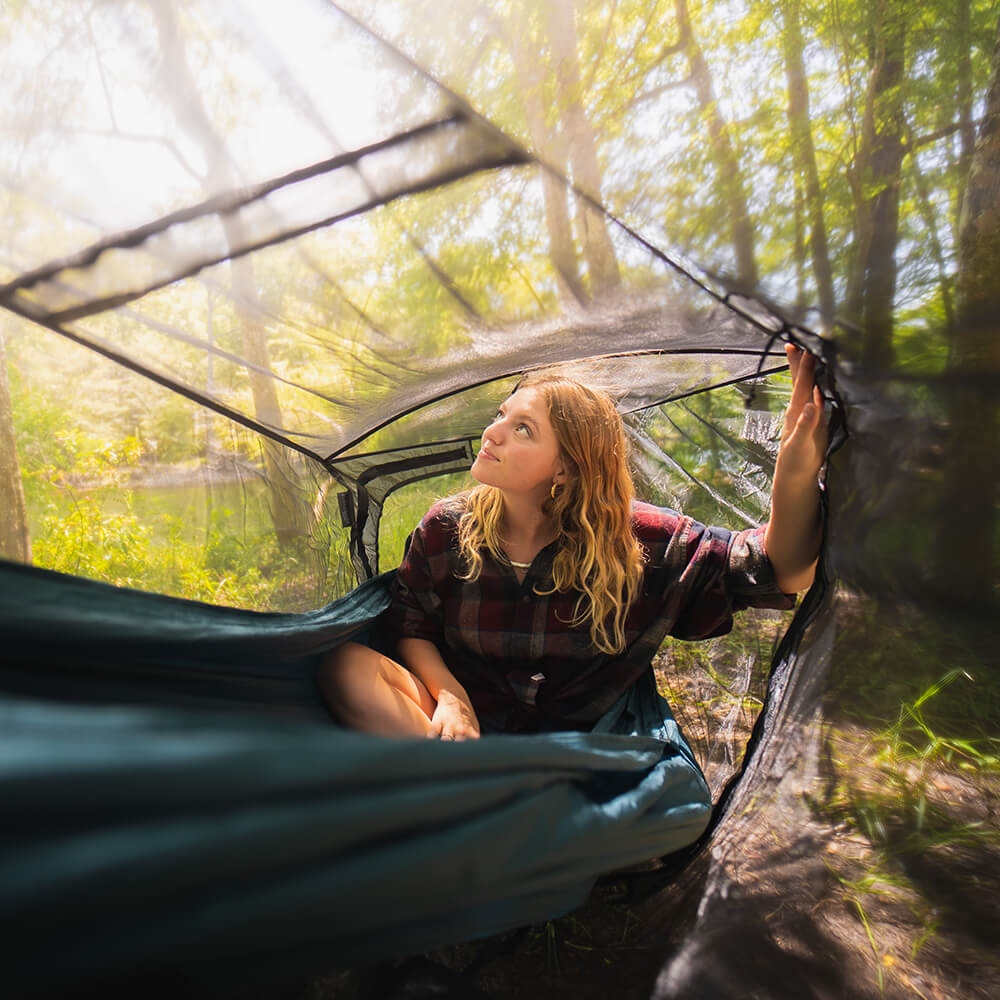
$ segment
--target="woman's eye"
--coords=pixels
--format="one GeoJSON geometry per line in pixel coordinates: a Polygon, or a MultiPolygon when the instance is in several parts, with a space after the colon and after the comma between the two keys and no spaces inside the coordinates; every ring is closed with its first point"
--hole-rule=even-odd
{"type": "Polygon", "coordinates": [[[523,423],[519,423],[515,428],[517,432],[522,433],[529,437],[531,436],[531,431],[527,424],[523,423]]]}

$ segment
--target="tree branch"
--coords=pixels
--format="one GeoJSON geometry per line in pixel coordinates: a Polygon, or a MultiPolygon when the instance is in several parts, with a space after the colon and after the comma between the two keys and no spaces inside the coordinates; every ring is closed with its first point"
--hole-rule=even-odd
{"type": "Polygon", "coordinates": [[[690,75],[681,79],[662,84],[644,93],[639,93],[623,106],[621,110],[631,110],[660,96],[664,93],[677,89],[693,85],[694,81],[690,75]]]}
{"type": "MultiPolygon", "coordinates": [[[[904,142],[904,151],[908,153],[920,148],[934,143],[941,139],[962,131],[966,127],[966,123],[959,121],[950,124],[925,135],[910,138],[904,142]]],[[[979,119],[972,122],[973,127],[978,130],[983,120],[979,119]]]]}

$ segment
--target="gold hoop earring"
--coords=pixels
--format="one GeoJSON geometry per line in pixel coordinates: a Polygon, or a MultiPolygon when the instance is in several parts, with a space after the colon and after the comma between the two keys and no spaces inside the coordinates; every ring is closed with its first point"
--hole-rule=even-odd
{"type": "Polygon", "coordinates": [[[550,490],[550,497],[553,501],[557,499],[557,485],[554,481],[550,490]]]}

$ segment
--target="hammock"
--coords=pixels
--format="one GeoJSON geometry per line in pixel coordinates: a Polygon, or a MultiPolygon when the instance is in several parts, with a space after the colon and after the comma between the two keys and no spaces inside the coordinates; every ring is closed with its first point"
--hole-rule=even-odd
{"type": "Polygon", "coordinates": [[[322,710],[313,676],[320,654],[374,621],[387,603],[387,574],[318,612],[300,615],[261,614],[180,601],[3,562],[0,568],[0,623],[5,639],[0,729],[5,850],[0,861],[0,910],[9,952],[7,975],[23,991],[64,995],[83,985],[163,973],[209,976],[232,963],[248,976],[315,972],[428,949],[560,914],[582,904],[599,874],[688,845],[702,833],[712,812],[708,787],[649,672],[589,733],[489,737],[467,744],[373,738],[335,726],[322,710]],[[53,935],[60,941],[58,962],[48,961],[53,935]]]}

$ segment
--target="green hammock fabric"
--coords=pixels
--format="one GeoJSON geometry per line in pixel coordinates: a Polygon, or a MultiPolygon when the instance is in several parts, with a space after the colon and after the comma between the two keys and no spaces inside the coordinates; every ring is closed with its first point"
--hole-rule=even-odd
{"type": "Polygon", "coordinates": [[[683,847],[699,837],[712,812],[708,788],[649,672],[589,734],[490,737],[468,744],[378,739],[337,727],[320,707],[313,676],[319,653],[373,621],[386,604],[387,575],[371,581],[327,608],[305,615],[258,614],[135,592],[3,562],[0,566],[0,625],[6,638],[0,707],[0,797],[4,848],[0,857],[0,902],[11,976],[22,994],[51,994],[143,975],[215,973],[238,961],[244,975],[306,974],[429,948],[549,917],[581,904],[599,874],[683,847]]]}

